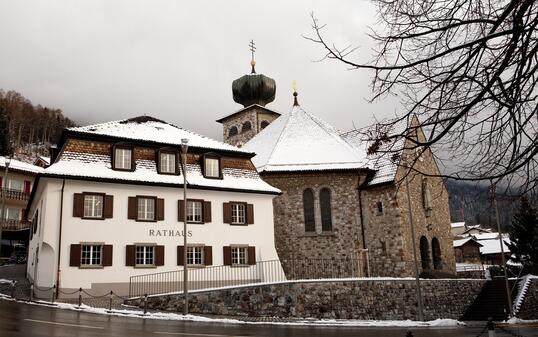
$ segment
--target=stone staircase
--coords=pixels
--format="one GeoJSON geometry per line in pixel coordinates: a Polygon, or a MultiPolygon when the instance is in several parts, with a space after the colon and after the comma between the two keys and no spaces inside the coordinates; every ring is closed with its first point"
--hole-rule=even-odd
{"type": "MultiPolygon", "coordinates": [[[[486,282],[481,291],[471,306],[470,306],[460,320],[467,321],[486,321],[490,317],[495,321],[502,321],[508,319],[508,308],[505,282],[504,278],[498,278],[486,282]]],[[[517,290],[516,288],[512,293],[512,302],[514,301],[517,290]]],[[[514,281],[509,281],[510,289],[513,289],[514,281]]]]}

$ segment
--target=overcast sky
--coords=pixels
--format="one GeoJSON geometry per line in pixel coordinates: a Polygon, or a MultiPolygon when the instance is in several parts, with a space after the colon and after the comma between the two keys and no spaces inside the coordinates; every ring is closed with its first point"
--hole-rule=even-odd
{"type": "Polygon", "coordinates": [[[348,71],[345,65],[334,61],[312,62],[323,55],[322,47],[304,39],[302,35],[312,35],[310,16],[311,11],[326,25],[326,36],[338,45],[354,44],[359,47],[354,56],[356,60],[366,61],[371,59],[373,43],[367,35],[367,26],[375,25],[375,7],[368,0],[332,1],[190,1],[95,1],[37,1],[1,0],[0,8],[0,89],[18,91],[34,103],[62,109],[66,115],[80,124],[95,123],[146,114],[154,116],[220,140],[222,126],[214,121],[241,108],[232,98],[231,81],[251,71],[248,42],[254,38],[257,48],[257,71],[275,79],[277,86],[276,100],[266,107],[286,114],[292,106],[292,81],[296,79],[301,106],[342,130],[347,130],[372,123],[373,119],[394,114],[398,110],[395,98],[369,105],[371,73],[361,70],[348,71]]]}

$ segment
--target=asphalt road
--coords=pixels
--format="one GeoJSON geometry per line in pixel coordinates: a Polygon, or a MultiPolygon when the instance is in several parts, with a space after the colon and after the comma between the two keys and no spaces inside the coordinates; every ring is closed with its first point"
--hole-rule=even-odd
{"type": "MultiPolygon", "coordinates": [[[[157,337],[178,336],[211,337],[252,336],[326,337],[331,336],[347,337],[354,336],[405,337],[409,329],[405,328],[314,327],[240,324],[206,323],[144,319],[93,314],[49,307],[32,305],[0,300],[0,337],[31,337],[38,336],[57,337],[64,336],[68,337],[79,336],[89,337],[96,336],[131,337],[146,336],[157,337]]],[[[411,328],[413,335],[417,337],[426,336],[436,337],[445,336],[476,336],[481,330],[479,326],[468,328],[411,328]]],[[[538,326],[518,330],[522,336],[538,336],[538,326]]],[[[497,336],[510,336],[498,332],[497,336]]]]}

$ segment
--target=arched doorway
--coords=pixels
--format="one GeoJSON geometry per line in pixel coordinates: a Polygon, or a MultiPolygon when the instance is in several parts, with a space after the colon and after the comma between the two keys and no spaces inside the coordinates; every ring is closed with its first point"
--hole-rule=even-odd
{"type": "Polygon", "coordinates": [[[425,270],[430,269],[430,261],[429,246],[427,238],[425,236],[421,236],[420,241],[420,254],[422,266],[422,269],[425,270]]]}
{"type": "Polygon", "coordinates": [[[433,265],[434,269],[438,270],[442,269],[442,259],[440,246],[439,241],[435,236],[432,240],[432,255],[433,265]]]}

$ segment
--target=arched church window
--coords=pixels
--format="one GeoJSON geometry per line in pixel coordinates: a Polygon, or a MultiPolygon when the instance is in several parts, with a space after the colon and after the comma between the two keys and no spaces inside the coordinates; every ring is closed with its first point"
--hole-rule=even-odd
{"type": "Polygon", "coordinates": [[[305,228],[305,232],[315,232],[315,222],[314,199],[314,192],[309,188],[303,191],[303,202],[304,214],[305,228]]]}
{"type": "Polygon", "coordinates": [[[331,191],[327,188],[322,188],[319,195],[320,199],[321,223],[322,221],[322,231],[332,231],[332,221],[331,198],[331,191]]]}
{"type": "Polygon", "coordinates": [[[428,182],[427,178],[423,178],[422,181],[422,204],[424,209],[426,210],[431,209],[430,200],[430,193],[429,189],[428,182]]]}
{"type": "Polygon", "coordinates": [[[247,121],[243,123],[242,126],[241,132],[245,132],[250,130],[252,129],[251,122],[249,121],[247,121]]]}
{"type": "Polygon", "coordinates": [[[439,241],[435,236],[432,240],[432,255],[433,265],[434,269],[438,270],[442,269],[442,259],[440,245],[439,241]]]}
{"type": "Polygon", "coordinates": [[[430,269],[430,261],[429,246],[427,238],[425,236],[421,236],[420,241],[420,256],[423,270],[427,270],[430,269]]]}
{"type": "Polygon", "coordinates": [[[268,122],[264,120],[264,121],[261,122],[261,129],[262,129],[266,128],[269,124],[269,122],[268,122]]]}
{"type": "Polygon", "coordinates": [[[236,126],[234,126],[229,129],[229,133],[228,136],[230,137],[234,136],[238,134],[238,130],[236,126]]]}

